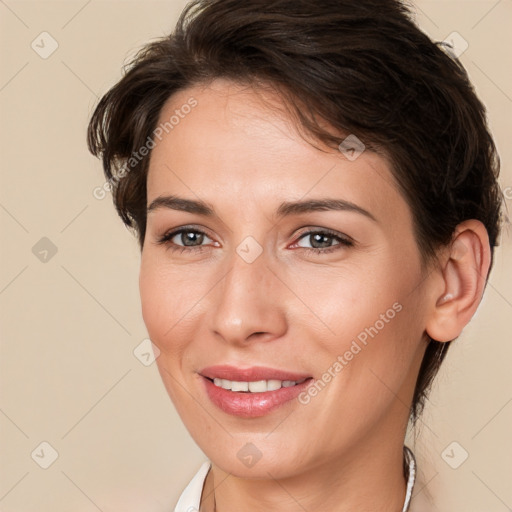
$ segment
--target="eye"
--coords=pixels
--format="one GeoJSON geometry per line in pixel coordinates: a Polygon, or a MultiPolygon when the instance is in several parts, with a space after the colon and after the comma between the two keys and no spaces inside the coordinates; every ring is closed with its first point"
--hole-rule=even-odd
{"type": "Polygon", "coordinates": [[[316,254],[325,254],[348,247],[354,246],[354,241],[345,236],[330,230],[324,229],[322,230],[309,231],[302,234],[295,245],[309,252],[312,252],[316,254]],[[303,242],[310,242],[311,247],[304,246],[303,242]]]}
{"type": "MultiPolygon", "coordinates": [[[[308,231],[301,234],[294,246],[315,254],[325,254],[353,246],[355,242],[348,237],[334,231],[324,229],[322,230],[308,231]],[[311,247],[304,246],[304,243],[309,241],[311,247]]],[[[206,249],[205,241],[214,242],[204,231],[191,227],[184,227],[170,231],[157,240],[158,244],[167,246],[171,251],[188,252],[200,252],[206,249]]]]}
{"type": "Polygon", "coordinates": [[[206,240],[213,241],[205,232],[191,227],[184,227],[167,233],[157,240],[157,244],[165,245],[172,251],[180,251],[180,253],[192,251],[193,252],[198,252],[204,250],[205,246],[201,244],[206,240]]]}

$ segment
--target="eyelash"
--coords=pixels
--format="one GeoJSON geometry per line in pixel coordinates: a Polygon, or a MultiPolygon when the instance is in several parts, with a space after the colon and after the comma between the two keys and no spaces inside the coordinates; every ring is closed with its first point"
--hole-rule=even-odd
{"type": "MultiPolygon", "coordinates": [[[[354,242],[347,238],[341,236],[337,233],[328,229],[324,229],[320,230],[308,231],[301,234],[296,243],[307,236],[311,236],[316,234],[327,235],[328,238],[332,238],[339,242],[338,244],[324,249],[316,248],[300,247],[301,250],[318,255],[321,254],[328,254],[340,249],[354,246],[354,242]]],[[[170,242],[171,239],[182,233],[188,233],[190,232],[207,236],[209,235],[203,231],[193,228],[185,227],[165,234],[162,237],[158,239],[157,244],[164,245],[173,252],[180,251],[180,254],[187,252],[195,252],[199,253],[206,249],[206,246],[180,246],[170,242]]]]}

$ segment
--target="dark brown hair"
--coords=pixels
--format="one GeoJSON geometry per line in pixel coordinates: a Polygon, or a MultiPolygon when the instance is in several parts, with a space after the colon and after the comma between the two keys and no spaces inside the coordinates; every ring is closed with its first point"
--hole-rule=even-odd
{"type": "MultiPolygon", "coordinates": [[[[124,223],[137,233],[141,250],[144,243],[146,224],[146,180],[150,153],[142,158],[132,158],[152,138],[163,104],[178,91],[219,78],[224,78],[250,85],[270,85],[278,91],[300,127],[317,140],[336,148],[346,134],[354,134],[371,150],[382,152],[389,157],[394,177],[412,212],[416,239],[426,265],[435,261],[437,249],[450,243],[457,225],[468,218],[480,220],[488,231],[492,255],[499,236],[502,195],[498,185],[499,159],[487,125],[485,108],[477,97],[461,64],[442,43],[434,43],[415,25],[408,9],[397,0],[195,0],[185,8],[173,33],[144,47],[131,62],[120,81],[102,97],[92,116],[88,131],[88,142],[91,153],[102,158],[105,175],[112,187],[114,204],[124,223]]],[[[415,389],[411,413],[414,421],[420,414],[433,379],[450,345],[429,339],[415,389]]]]}

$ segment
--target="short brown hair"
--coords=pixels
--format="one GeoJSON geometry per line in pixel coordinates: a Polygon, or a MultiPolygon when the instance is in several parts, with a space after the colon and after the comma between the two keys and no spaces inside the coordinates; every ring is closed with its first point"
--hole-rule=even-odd
{"type": "MultiPolygon", "coordinates": [[[[88,142],[91,153],[102,158],[105,175],[112,185],[114,203],[124,223],[136,232],[142,250],[146,226],[146,180],[150,154],[126,168],[131,155],[144,145],[155,129],[163,104],[176,92],[220,77],[249,85],[269,84],[277,90],[290,108],[299,125],[315,138],[331,147],[338,147],[341,134],[354,134],[370,149],[385,152],[392,164],[392,172],[412,211],[416,239],[426,265],[434,261],[437,249],[450,243],[457,225],[468,218],[480,220],[488,231],[491,249],[491,265],[500,230],[502,194],[498,184],[499,159],[487,125],[485,108],[477,97],[462,65],[443,43],[434,43],[416,26],[408,9],[398,0],[195,0],[186,6],[172,34],[146,45],[130,63],[122,79],[102,97],[92,116],[88,131],[88,142]],[[326,120],[335,131],[328,130],[317,120],[326,120]]],[[[411,412],[414,420],[420,414],[431,383],[450,345],[429,339],[416,385],[411,412]]]]}

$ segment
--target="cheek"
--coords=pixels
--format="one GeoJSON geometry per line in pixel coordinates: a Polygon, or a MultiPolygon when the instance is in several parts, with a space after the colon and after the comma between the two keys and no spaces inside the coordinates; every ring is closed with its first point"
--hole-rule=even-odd
{"type": "MultiPolygon", "coordinates": [[[[301,279],[300,295],[304,303],[308,304],[314,316],[312,325],[319,326],[322,340],[317,347],[317,362],[327,369],[342,355],[344,368],[350,373],[357,372],[369,364],[379,373],[396,372],[397,368],[407,366],[412,358],[421,337],[422,327],[422,314],[419,289],[412,293],[421,276],[417,265],[408,265],[403,258],[384,257],[370,264],[348,266],[335,272],[325,270],[311,274],[304,273],[301,279]]],[[[304,315],[297,315],[294,321],[298,324],[307,325],[304,315]]]]}
{"type": "MultiPolygon", "coordinates": [[[[396,302],[400,302],[403,295],[404,284],[392,269],[382,266],[372,268],[368,265],[351,265],[341,269],[325,269],[313,272],[304,272],[299,276],[289,275],[289,282],[293,283],[293,288],[298,291],[298,295],[309,308],[314,317],[315,325],[321,323],[333,339],[352,339],[369,327],[377,322],[380,331],[382,322],[395,318],[397,306],[393,307],[396,302]]],[[[297,318],[296,322],[303,323],[304,319],[297,318]]]]}
{"type": "Polygon", "coordinates": [[[165,303],[169,300],[170,296],[166,298],[165,288],[159,279],[154,265],[147,261],[148,258],[143,256],[139,278],[139,288],[142,313],[143,319],[151,339],[155,343],[160,347],[161,336],[165,329],[164,321],[165,317],[164,314],[166,308],[165,303]]]}
{"type": "Polygon", "coordinates": [[[186,310],[190,308],[190,300],[187,296],[190,291],[190,287],[183,286],[178,276],[165,270],[161,263],[150,256],[143,255],[141,264],[139,280],[139,287],[143,319],[151,339],[162,350],[169,349],[176,338],[175,334],[186,317],[186,310]]]}
{"type": "Polygon", "coordinates": [[[141,263],[139,279],[139,287],[143,319],[150,339],[160,349],[160,355],[156,360],[157,367],[165,387],[172,402],[177,406],[187,399],[181,396],[183,386],[181,382],[180,371],[187,345],[187,323],[189,319],[187,312],[190,308],[189,302],[186,296],[187,287],[183,287],[178,277],[168,272],[163,272],[161,262],[150,255],[143,255],[141,263]]]}
{"type": "Polygon", "coordinates": [[[204,315],[207,302],[207,295],[213,285],[212,280],[203,272],[185,266],[169,265],[161,255],[147,252],[142,257],[139,279],[139,287],[143,320],[146,326],[150,339],[161,349],[171,365],[171,360],[179,364],[184,351],[197,335],[197,329],[201,319],[204,315]]]}

